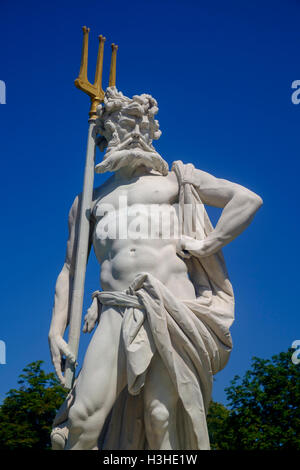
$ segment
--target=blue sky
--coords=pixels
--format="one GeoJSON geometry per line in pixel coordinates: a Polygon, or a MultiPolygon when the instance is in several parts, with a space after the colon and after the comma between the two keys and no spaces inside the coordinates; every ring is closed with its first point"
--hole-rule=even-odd
{"type": "MultiPolygon", "coordinates": [[[[252,224],[240,237],[223,250],[236,298],[236,320],[231,329],[234,347],[228,366],[216,376],[213,399],[226,403],[224,390],[235,374],[244,374],[254,356],[267,358],[288,348],[295,339],[300,339],[300,326],[298,301],[299,283],[299,163],[300,107],[291,102],[291,83],[300,78],[299,46],[300,42],[299,14],[300,2],[291,0],[242,2],[236,1],[149,0],[122,2],[65,0],[48,2],[2,0],[0,7],[1,26],[0,79],[6,82],[7,104],[0,105],[1,203],[1,282],[0,339],[7,343],[7,365],[0,365],[0,401],[9,389],[16,386],[17,376],[28,363],[40,359],[44,360],[46,370],[52,370],[47,340],[56,278],[63,264],[67,234],[67,214],[75,195],[81,191],[87,133],[88,98],[73,86],[79,70],[83,24],[91,27],[89,56],[90,81],[93,77],[99,33],[107,37],[103,82],[107,86],[111,41],[119,45],[117,64],[117,87],[129,96],[144,92],[152,94],[160,104],[158,117],[163,134],[155,146],[168,162],[180,159],[212,174],[242,184],[260,195],[265,202],[252,224]]],[[[91,293],[98,288],[98,266],[92,253],[87,272],[85,307],[89,305],[91,293]]],[[[81,359],[90,338],[83,336],[80,347],[81,359]]],[[[100,184],[107,177],[96,175],[95,184],[100,184]]],[[[214,221],[219,213],[215,210],[211,212],[214,221]]]]}

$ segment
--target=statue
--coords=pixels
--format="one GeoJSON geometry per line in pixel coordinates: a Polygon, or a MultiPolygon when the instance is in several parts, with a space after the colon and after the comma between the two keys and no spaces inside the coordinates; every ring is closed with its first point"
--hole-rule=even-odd
{"type": "MultiPolygon", "coordinates": [[[[147,93],[129,98],[110,85],[104,94],[103,105],[98,104],[95,125],[98,146],[105,154],[102,162],[96,165],[95,172],[113,172],[104,184],[93,190],[89,222],[89,248],[93,248],[101,269],[99,290],[94,292],[91,306],[85,317],[83,332],[95,330],[86,353],[82,368],[55,419],[51,438],[54,449],[189,450],[210,449],[206,417],[211,396],[213,376],[226,365],[232,346],[229,328],[234,320],[234,297],[221,250],[248,226],[262,203],[260,197],[242,186],[213,176],[181,161],[174,162],[170,172],[167,163],[155,149],[152,142],[160,137],[159,122],[155,119],[158,109],[156,100],[147,93]],[[214,229],[204,208],[205,204],[222,208],[222,213],[214,229]]],[[[73,351],[62,337],[69,322],[69,299],[74,276],[79,229],[79,216],[82,199],[80,195],[75,198],[69,214],[69,235],[65,262],[56,284],[55,300],[49,338],[52,359],[59,379],[64,383],[61,362],[64,355],[72,365],[77,361],[73,351]]]]}

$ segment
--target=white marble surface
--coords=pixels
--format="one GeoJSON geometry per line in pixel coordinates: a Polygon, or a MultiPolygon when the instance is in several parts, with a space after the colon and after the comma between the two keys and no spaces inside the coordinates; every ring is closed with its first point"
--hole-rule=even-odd
{"type": "MultiPolygon", "coordinates": [[[[221,179],[181,162],[175,162],[171,170],[152,145],[152,141],[160,136],[159,124],[155,117],[158,110],[156,101],[149,95],[134,96],[131,100],[112,88],[107,90],[104,106],[99,109],[99,147],[106,151],[102,162],[95,167],[97,172],[114,172],[104,185],[94,190],[92,216],[90,222],[90,241],[101,267],[100,284],[95,279],[95,296],[84,322],[84,332],[95,331],[86,354],[83,366],[69,397],[56,417],[52,439],[54,448],[81,449],[209,449],[209,442],[205,417],[211,394],[212,376],[226,365],[232,345],[229,330],[234,314],[234,298],[221,250],[248,226],[262,202],[260,197],[240,185],[221,179]],[[215,229],[211,225],[203,205],[223,208],[215,229]],[[108,430],[104,431],[104,423],[113,407],[113,411],[108,430]]],[[[57,280],[53,313],[49,336],[50,348],[57,375],[64,382],[60,366],[61,355],[71,354],[63,337],[68,322],[69,294],[74,275],[75,258],[74,253],[78,230],[78,213],[79,197],[76,197],[69,214],[69,237],[65,262],[57,280]]]]}

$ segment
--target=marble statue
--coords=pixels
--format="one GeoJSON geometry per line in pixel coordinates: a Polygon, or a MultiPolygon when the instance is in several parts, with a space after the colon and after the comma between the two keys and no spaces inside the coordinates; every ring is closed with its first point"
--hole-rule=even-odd
{"type": "MultiPolygon", "coordinates": [[[[234,318],[234,297],[221,250],[248,226],[262,203],[260,196],[238,184],[217,178],[181,161],[174,162],[170,172],[167,163],[151,143],[160,137],[159,122],[154,118],[158,111],[156,99],[146,94],[127,98],[113,86],[106,89],[104,104],[97,107],[98,148],[105,152],[103,161],[94,167],[97,173],[113,172],[104,184],[94,190],[90,226],[90,242],[101,267],[100,281],[101,290],[95,290],[83,326],[84,333],[95,330],[73,388],[56,416],[51,437],[54,449],[193,450],[210,448],[206,418],[211,397],[213,376],[226,365],[232,348],[230,328],[234,318]],[[205,204],[223,209],[215,228],[211,224],[205,209],[205,204]]],[[[56,283],[55,299],[49,337],[52,360],[59,379],[63,383],[62,356],[75,361],[63,336],[68,323],[69,294],[73,279],[80,195],[75,198],[69,214],[69,235],[65,261],[56,283]]],[[[95,280],[95,289],[100,288],[95,280]]]]}

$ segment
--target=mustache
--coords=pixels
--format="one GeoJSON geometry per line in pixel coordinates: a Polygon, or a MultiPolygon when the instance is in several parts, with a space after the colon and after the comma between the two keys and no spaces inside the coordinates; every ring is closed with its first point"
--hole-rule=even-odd
{"type": "MultiPolygon", "coordinates": [[[[153,149],[145,150],[141,148],[128,148],[128,141],[125,149],[125,145],[122,142],[122,148],[115,146],[110,153],[105,155],[104,160],[100,164],[96,165],[95,170],[96,173],[104,173],[108,171],[116,171],[123,167],[127,166],[133,168],[143,165],[149,168],[157,171],[163,175],[167,175],[169,170],[167,162],[153,149]]],[[[147,144],[145,144],[148,148],[147,144]]]]}
{"type": "Polygon", "coordinates": [[[116,152],[132,148],[135,144],[145,151],[152,153],[156,151],[150,146],[140,137],[135,138],[131,137],[130,137],[123,142],[119,144],[113,144],[107,148],[106,154],[107,158],[111,152],[116,152]]]}

